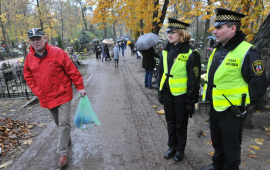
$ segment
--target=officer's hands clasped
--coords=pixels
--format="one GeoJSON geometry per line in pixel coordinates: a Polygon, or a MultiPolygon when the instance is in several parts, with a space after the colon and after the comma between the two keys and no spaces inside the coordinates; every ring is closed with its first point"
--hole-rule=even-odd
{"type": "Polygon", "coordinates": [[[158,99],[159,103],[163,105],[163,96],[162,91],[158,91],[158,99]]]}
{"type": "Polygon", "coordinates": [[[186,106],[185,110],[186,110],[190,117],[191,119],[193,114],[194,114],[194,110],[195,110],[194,104],[188,104],[187,102],[186,106]]]}

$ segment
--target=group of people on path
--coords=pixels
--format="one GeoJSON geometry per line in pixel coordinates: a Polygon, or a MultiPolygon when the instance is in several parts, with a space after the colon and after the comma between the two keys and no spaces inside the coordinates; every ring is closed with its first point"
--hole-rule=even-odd
{"type": "MultiPolygon", "coordinates": [[[[210,57],[207,70],[207,83],[204,88],[203,100],[209,100],[211,104],[210,117],[210,126],[212,143],[215,150],[211,165],[203,166],[201,170],[235,170],[239,169],[241,155],[242,125],[248,113],[247,107],[256,104],[264,94],[267,87],[267,81],[263,63],[259,53],[253,45],[245,41],[245,36],[241,30],[240,32],[241,20],[245,15],[217,7],[216,12],[215,28],[214,32],[217,44],[214,46],[214,50],[210,57]]],[[[157,81],[159,85],[158,100],[164,107],[167,125],[168,135],[168,149],[163,156],[167,159],[173,157],[176,162],[181,161],[184,157],[187,138],[187,133],[188,119],[192,117],[194,113],[194,104],[198,102],[201,65],[200,60],[200,56],[196,49],[189,45],[190,35],[186,30],[190,24],[169,17],[168,27],[166,31],[168,36],[168,42],[163,49],[160,59],[159,70],[159,74],[157,81]]],[[[71,101],[73,97],[72,88],[72,82],[82,97],[86,95],[82,76],[69,56],[73,51],[68,48],[68,54],[60,48],[49,45],[43,31],[38,28],[28,30],[28,38],[31,45],[30,50],[25,60],[24,69],[24,78],[34,94],[39,98],[41,107],[48,108],[58,128],[58,135],[57,152],[60,154],[58,164],[61,168],[67,165],[67,160],[68,146],[71,141],[70,134],[70,128],[71,101]]],[[[146,51],[142,51],[143,55],[145,61],[151,61],[143,67],[146,69],[145,86],[151,88],[151,83],[149,80],[153,66],[152,62],[155,55],[152,48],[146,51]]],[[[113,52],[115,63],[115,67],[118,66],[119,50],[120,46],[116,43],[113,52]]],[[[106,44],[103,47],[104,54],[108,55],[106,44]]]]}
{"type": "Polygon", "coordinates": [[[100,56],[102,53],[102,62],[107,61],[111,61],[112,59],[113,58],[115,62],[115,67],[118,67],[119,59],[119,57],[122,51],[122,55],[124,58],[125,50],[125,43],[123,42],[118,42],[114,43],[111,53],[110,54],[108,44],[103,43],[101,46],[99,43],[99,41],[96,41],[95,48],[96,55],[96,59],[101,59],[100,56]]]}

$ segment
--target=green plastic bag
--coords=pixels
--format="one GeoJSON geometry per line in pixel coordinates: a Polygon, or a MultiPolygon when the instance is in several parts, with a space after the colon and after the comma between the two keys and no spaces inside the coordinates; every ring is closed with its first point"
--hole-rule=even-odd
{"type": "Polygon", "coordinates": [[[101,125],[96,115],[93,110],[90,102],[87,96],[83,96],[85,97],[81,97],[77,107],[74,119],[74,123],[76,127],[84,130],[85,129],[89,129],[98,125],[101,125]]]}

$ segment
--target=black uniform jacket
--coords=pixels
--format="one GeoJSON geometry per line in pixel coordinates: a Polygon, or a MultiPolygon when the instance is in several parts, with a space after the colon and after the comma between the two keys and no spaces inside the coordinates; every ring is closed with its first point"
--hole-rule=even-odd
{"type": "MultiPolygon", "coordinates": [[[[253,105],[257,103],[263,96],[267,87],[267,81],[265,71],[260,75],[259,75],[253,70],[255,69],[253,63],[257,60],[261,60],[261,57],[259,53],[256,49],[255,47],[251,47],[248,51],[244,59],[241,72],[244,79],[247,84],[248,84],[249,88],[249,92],[251,104],[249,105],[253,105]]],[[[211,66],[209,70],[208,79],[208,86],[206,94],[206,98],[211,101],[212,101],[212,92],[214,75],[219,66],[229,52],[230,51],[236,48],[240,43],[244,41],[245,37],[245,35],[241,32],[243,31],[240,31],[236,33],[234,37],[232,37],[223,47],[221,44],[217,44],[216,47],[217,49],[214,55],[211,66]]],[[[264,69],[264,66],[261,68],[264,69]]]]}
{"type": "MultiPolygon", "coordinates": [[[[185,103],[189,104],[193,104],[198,102],[200,83],[200,75],[201,67],[200,56],[198,52],[193,47],[189,45],[189,42],[186,42],[182,43],[178,43],[175,47],[174,44],[168,43],[164,46],[163,50],[167,50],[168,52],[167,60],[168,66],[168,74],[170,74],[170,71],[174,61],[180,53],[188,53],[190,48],[193,51],[188,60],[187,63],[186,67],[188,80],[187,81],[187,91],[185,101],[185,103]],[[198,68],[197,73],[196,71],[196,67],[198,68]]],[[[157,79],[157,83],[160,84],[161,79],[164,72],[163,63],[163,55],[160,59],[159,68],[159,75],[157,79]]],[[[168,78],[167,78],[164,84],[163,88],[169,89],[168,78]]]]}

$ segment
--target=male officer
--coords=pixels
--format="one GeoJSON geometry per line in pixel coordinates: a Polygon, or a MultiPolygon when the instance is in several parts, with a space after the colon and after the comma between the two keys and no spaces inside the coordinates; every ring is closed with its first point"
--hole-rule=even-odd
{"type": "Polygon", "coordinates": [[[264,69],[264,66],[259,53],[253,45],[245,41],[244,42],[245,37],[241,30],[240,32],[241,20],[246,15],[223,9],[217,7],[216,12],[215,28],[214,33],[218,44],[210,57],[207,70],[207,85],[205,85],[204,90],[203,100],[207,99],[211,101],[210,118],[210,126],[212,143],[215,150],[211,165],[202,167],[201,170],[235,170],[239,169],[241,149],[240,147],[242,138],[242,124],[246,117],[247,106],[256,104],[264,94],[267,87],[267,81],[264,69]],[[231,107],[230,101],[235,106],[231,107]]]}

